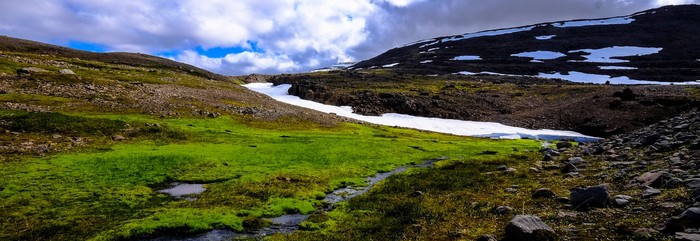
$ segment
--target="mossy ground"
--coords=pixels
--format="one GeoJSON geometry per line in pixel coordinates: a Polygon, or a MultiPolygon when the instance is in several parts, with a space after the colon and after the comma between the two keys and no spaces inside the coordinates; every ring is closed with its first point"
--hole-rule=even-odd
{"type": "Polygon", "coordinates": [[[45,114],[11,112],[3,114],[3,118],[10,120],[9,130],[15,131],[77,135],[102,131],[106,136],[120,132],[125,125],[132,126],[159,125],[159,132],[145,129],[130,136],[128,141],[118,144],[105,140],[93,147],[39,158],[22,158],[7,160],[1,165],[0,174],[4,177],[0,182],[0,214],[3,228],[2,239],[15,240],[37,239],[56,240],[110,240],[152,235],[161,232],[194,233],[215,228],[226,228],[242,231],[244,219],[277,216],[286,213],[313,213],[320,204],[318,197],[339,187],[364,184],[364,178],[378,171],[387,171],[399,166],[443,156],[466,157],[475,161],[500,159],[523,151],[538,149],[537,141],[498,141],[441,135],[416,131],[348,124],[331,127],[306,123],[299,128],[288,122],[269,122],[267,128],[252,127],[239,118],[226,116],[212,119],[163,119],[140,115],[128,115],[59,113],[45,114]],[[177,200],[156,191],[171,182],[206,183],[207,190],[194,201],[177,200]],[[479,155],[485,150],[497,151],[498,155],[479,155]],[[161,136],[161,132],[175,133],[169,138],[161,136]],[[37,125],[42,119],[48,125],[37,125]]]}

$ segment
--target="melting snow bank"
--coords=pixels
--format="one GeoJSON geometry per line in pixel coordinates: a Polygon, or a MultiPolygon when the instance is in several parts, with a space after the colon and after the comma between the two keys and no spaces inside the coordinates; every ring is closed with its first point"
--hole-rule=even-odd
{"type": "Polygon", "coordinates": [[[545,73],[540,73],[538,77],[554,79],[562,79],[574,82],[585,83],[604,84],[609,81],[611,85],[612,84],[619,84],[642,85],[672,85],[670,84],[679,85],[696,85],[700,84],[700,82],[665,82],[655,81],[637,80],[631,79],[627,76],[613,77],[606,75],[589,74],[575,71],[572,71],[567,74],[555,73],[551,74],[545,73]]]}
{"type": "Polygon", "coordinates": [[[601,139],[574,132],[542,129],[536,130],[507,126],[502,124],[490,122],[481,122],[445,119],[413,116],[401,114],[390,113],[379,116],[365,116],[353,113],[351,107],[347,106],[341,107],[323,104],[302,99],[296,96],[288,95],[288,90],[292,85],[285,84],[273,87],[272,83],[251,83],[243,86],[252,90],[269,96],[278,101],[327,113],[333,113],[345,117],[376,124],[402,127],[465,136],[485,137],[503,139],[513,139],[524,138],[548,140],[568,139],[572,139],[576,141],[595,141],[601,139]]]}

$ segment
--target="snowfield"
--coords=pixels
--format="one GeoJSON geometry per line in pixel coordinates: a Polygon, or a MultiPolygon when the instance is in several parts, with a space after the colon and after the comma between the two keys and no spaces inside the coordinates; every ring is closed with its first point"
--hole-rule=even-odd
{"type": "Polygon", "coordinates": [[[269,96],[276,100],[286,103],[327,113],[333,113],[337,115],[376,124],[416,129],[456,135],[494,138],[503,139],[511,139],[526,138],[548,140],[569,139],[573,139],[577,141],[592,141],[599,140],[599,138],[583,135],[577,132],[542,129],[536,130],[507,126],[502,124],[490,122],[479,122],[436,118],[420,117],[401,114],[390,113],[379,116],[366,116],[353,113],[351,107],[347,106],[334,106],[301,99],[296,96],[288,95],[288,89],[292,86],[287,84],[275,86],[271,83],[254,83],[242,85],[249,89],[269,96]]]}
{"type": "Polygon", "coordinates": [[[559,52],[547,51],[535,51],[533,52],[525,52],[516,54],[512,54],[511,56],[518,57],[526,57],[531,58],[535,60],[547,60],[554,59],[566,56],[567,55],[559,52]]]}
{"type": "Polygon", "coordinates": [[[568,53],[585,52],[589,55],[582,55],[587,59],[582,62],[605,63],[623,63],[630,62],[627,60],[616,59],[613,57],[621,57],[638,56],[655,54],[660,52],[663,48],[644,47],[626,46],[615,46],[599,49],[586,49],[572,50],[568,53]]]}
{"type": "Polygon", "coordinates": [[[584,83],[605,84],[608,80],[612,84],[618,84],[641,85],[668,85],[672,84],[677,85],[696,85],[700,84],[700,82],[676,82],[672,83],[668,82],[637,80],[631,79],[627,76],[613,77],[606,75],[589,74],[575,71],[572,71],[567,74],[557,73],[548,74],[550,73],[540,73],[537,77],[545,78],[558,79],[562,79],[567,80],[573,82],[584,83]]]}
{"type": "Polygon", "coordinates": [[[465,55],[463,56],[459,56],[455,57],[452,59],[450,60],[463,61],[470,61],[477,60],[481,60],[483,59],[479,56],[469,55],[465,55]]]}

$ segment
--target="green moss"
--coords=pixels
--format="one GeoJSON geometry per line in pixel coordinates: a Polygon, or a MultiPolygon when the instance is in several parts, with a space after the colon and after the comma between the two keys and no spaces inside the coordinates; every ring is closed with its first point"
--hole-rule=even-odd
{"type": "Polygon", "coordinates": [[[53,106],[60,105],[67,103],[74,102],[74,100],[66,98],[50,96],[40,95],[25,94],[13,93],[7,94],[0,94],[0,102],[24,103],[28,104],[53,106]]]}
{"type": "Polygon", "coordinates": [[[53,134],[76,135],[94,135],[98,134],[105,135],[111,135],[119,132],[124,128],[126,123],[121,121],[88,118],[75,116],[66,115],[59,113],[49,113],[25,112],[25,113],[6,115],[0,115],[0,119],[9,122],[6,126],[7,129],[17,132],[23,132],[53,134]]]}

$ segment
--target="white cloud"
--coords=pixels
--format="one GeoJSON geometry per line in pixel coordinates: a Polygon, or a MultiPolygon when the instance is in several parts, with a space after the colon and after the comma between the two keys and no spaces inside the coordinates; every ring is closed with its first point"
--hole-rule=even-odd
{"type": "Polygon", "coordinates": [[[677,5],[693,3],[695,1],[689,0],[658,0],[656,1],[658,5],[677,5]]]}
{"type": "Polygon", "coordinates": [[[0,34],[65,45],[71,41],[89,42],[105,46],[110,51],[130,51],[147,53],[176,52],[176,59],[225,74],[241,74],[255,72],[273,73],[308,70],[335,63],[369,58],[393,47],[420,39],[549,21],[577,18],[618,16],[666,4],[698,3],[700,0],[542,0],[537,1],[503,0],[480,1],[475,0],[225,0],[4,0],[0,2],[0,9],[9,10],[0,15],[0,34]],[[217,58],[203,56],[194,51],[198,49],[241,47],[250,51],[217,58]],[[255,42],[255,50],[248,43],[255,42]]]}

